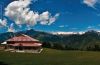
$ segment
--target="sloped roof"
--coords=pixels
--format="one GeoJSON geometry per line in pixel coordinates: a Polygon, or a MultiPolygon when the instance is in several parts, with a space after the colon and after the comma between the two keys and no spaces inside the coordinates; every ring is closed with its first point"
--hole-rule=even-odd
{"type": "Polygon", "coordinates": [[[35,44],[29,43],[25,44],[27,43],[16,43],[14,44],[10,44],[8,45],[15,46],[33,46],[31,47],[41,46],[43,44],[37,43],[33,43],[35,44]]]}
{"type": "Polygon", "coordinates": [[[38,40],[33,38],[27,35],[26,35],[22,34],[24,35],[14,37],[6,41],[40,41],[38,40]]]}

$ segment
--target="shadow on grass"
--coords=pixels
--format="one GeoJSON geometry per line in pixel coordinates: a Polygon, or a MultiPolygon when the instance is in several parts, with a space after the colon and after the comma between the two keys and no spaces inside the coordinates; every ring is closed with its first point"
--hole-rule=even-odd
{"type": "Polygon", "coordinates": [[[5,63],[1,61],[0,61],[0,65],[10,65],[5,63]]]}

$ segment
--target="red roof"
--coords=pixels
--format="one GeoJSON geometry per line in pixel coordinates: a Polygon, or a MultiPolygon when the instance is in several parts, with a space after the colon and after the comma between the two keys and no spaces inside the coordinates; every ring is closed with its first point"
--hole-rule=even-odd
{"type": "Polygon", "coordinates": [[[16,46],[31,46],[36,47],[37,46],[41,46],[43,44],[37,43],[33,43],[35,44],[29,43],[16,43],[14,44],[9,44],[7,45],[16,46]]]}
{"type": "Polygon", "coordinates": [[[14,37],[6,41],[39,41],[35,39],[34,39],[27,35],[23,35],[15,37],[14,37]]]}

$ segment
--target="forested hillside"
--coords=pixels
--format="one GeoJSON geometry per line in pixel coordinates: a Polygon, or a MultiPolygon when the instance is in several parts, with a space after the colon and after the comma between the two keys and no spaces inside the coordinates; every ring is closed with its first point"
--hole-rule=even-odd
{"type": "Polygon", "coordinates": [[[100,50],[100,46],[99,48],[100,44],[100,33],[93,30],[85,32],[85,34],[79,35],[81,34],[76,34],[66,35],[60,34],[62,35],[55,35],[48,33],[44,32],[36,31],[32,29],[33,30],[22,31],[14,33],[10,32],[0,34],[0,41],[1,43],[9,39],[10,38],[14,37],[15,36],[22,35],[20,34],[25,34],[30,36],[39,40],[43,43],[43,47],[47,47],[52,48],[66,50],[100,50]]]}

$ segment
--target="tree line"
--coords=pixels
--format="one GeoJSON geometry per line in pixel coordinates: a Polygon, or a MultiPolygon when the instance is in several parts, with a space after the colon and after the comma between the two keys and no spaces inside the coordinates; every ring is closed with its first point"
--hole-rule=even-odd
{"type": "Polygon", "coordinates": [[[100,51],[100,33],[92,30],[93,31],[89,31],[84,34],[80,35],[80,34],[64,35],[50,36],[49,36],[45,38],[46,37],[41,38],[43,43],[43,47],[50,48],[58,49],[63,50],[81,50],[96,51],[100,51]]]}

